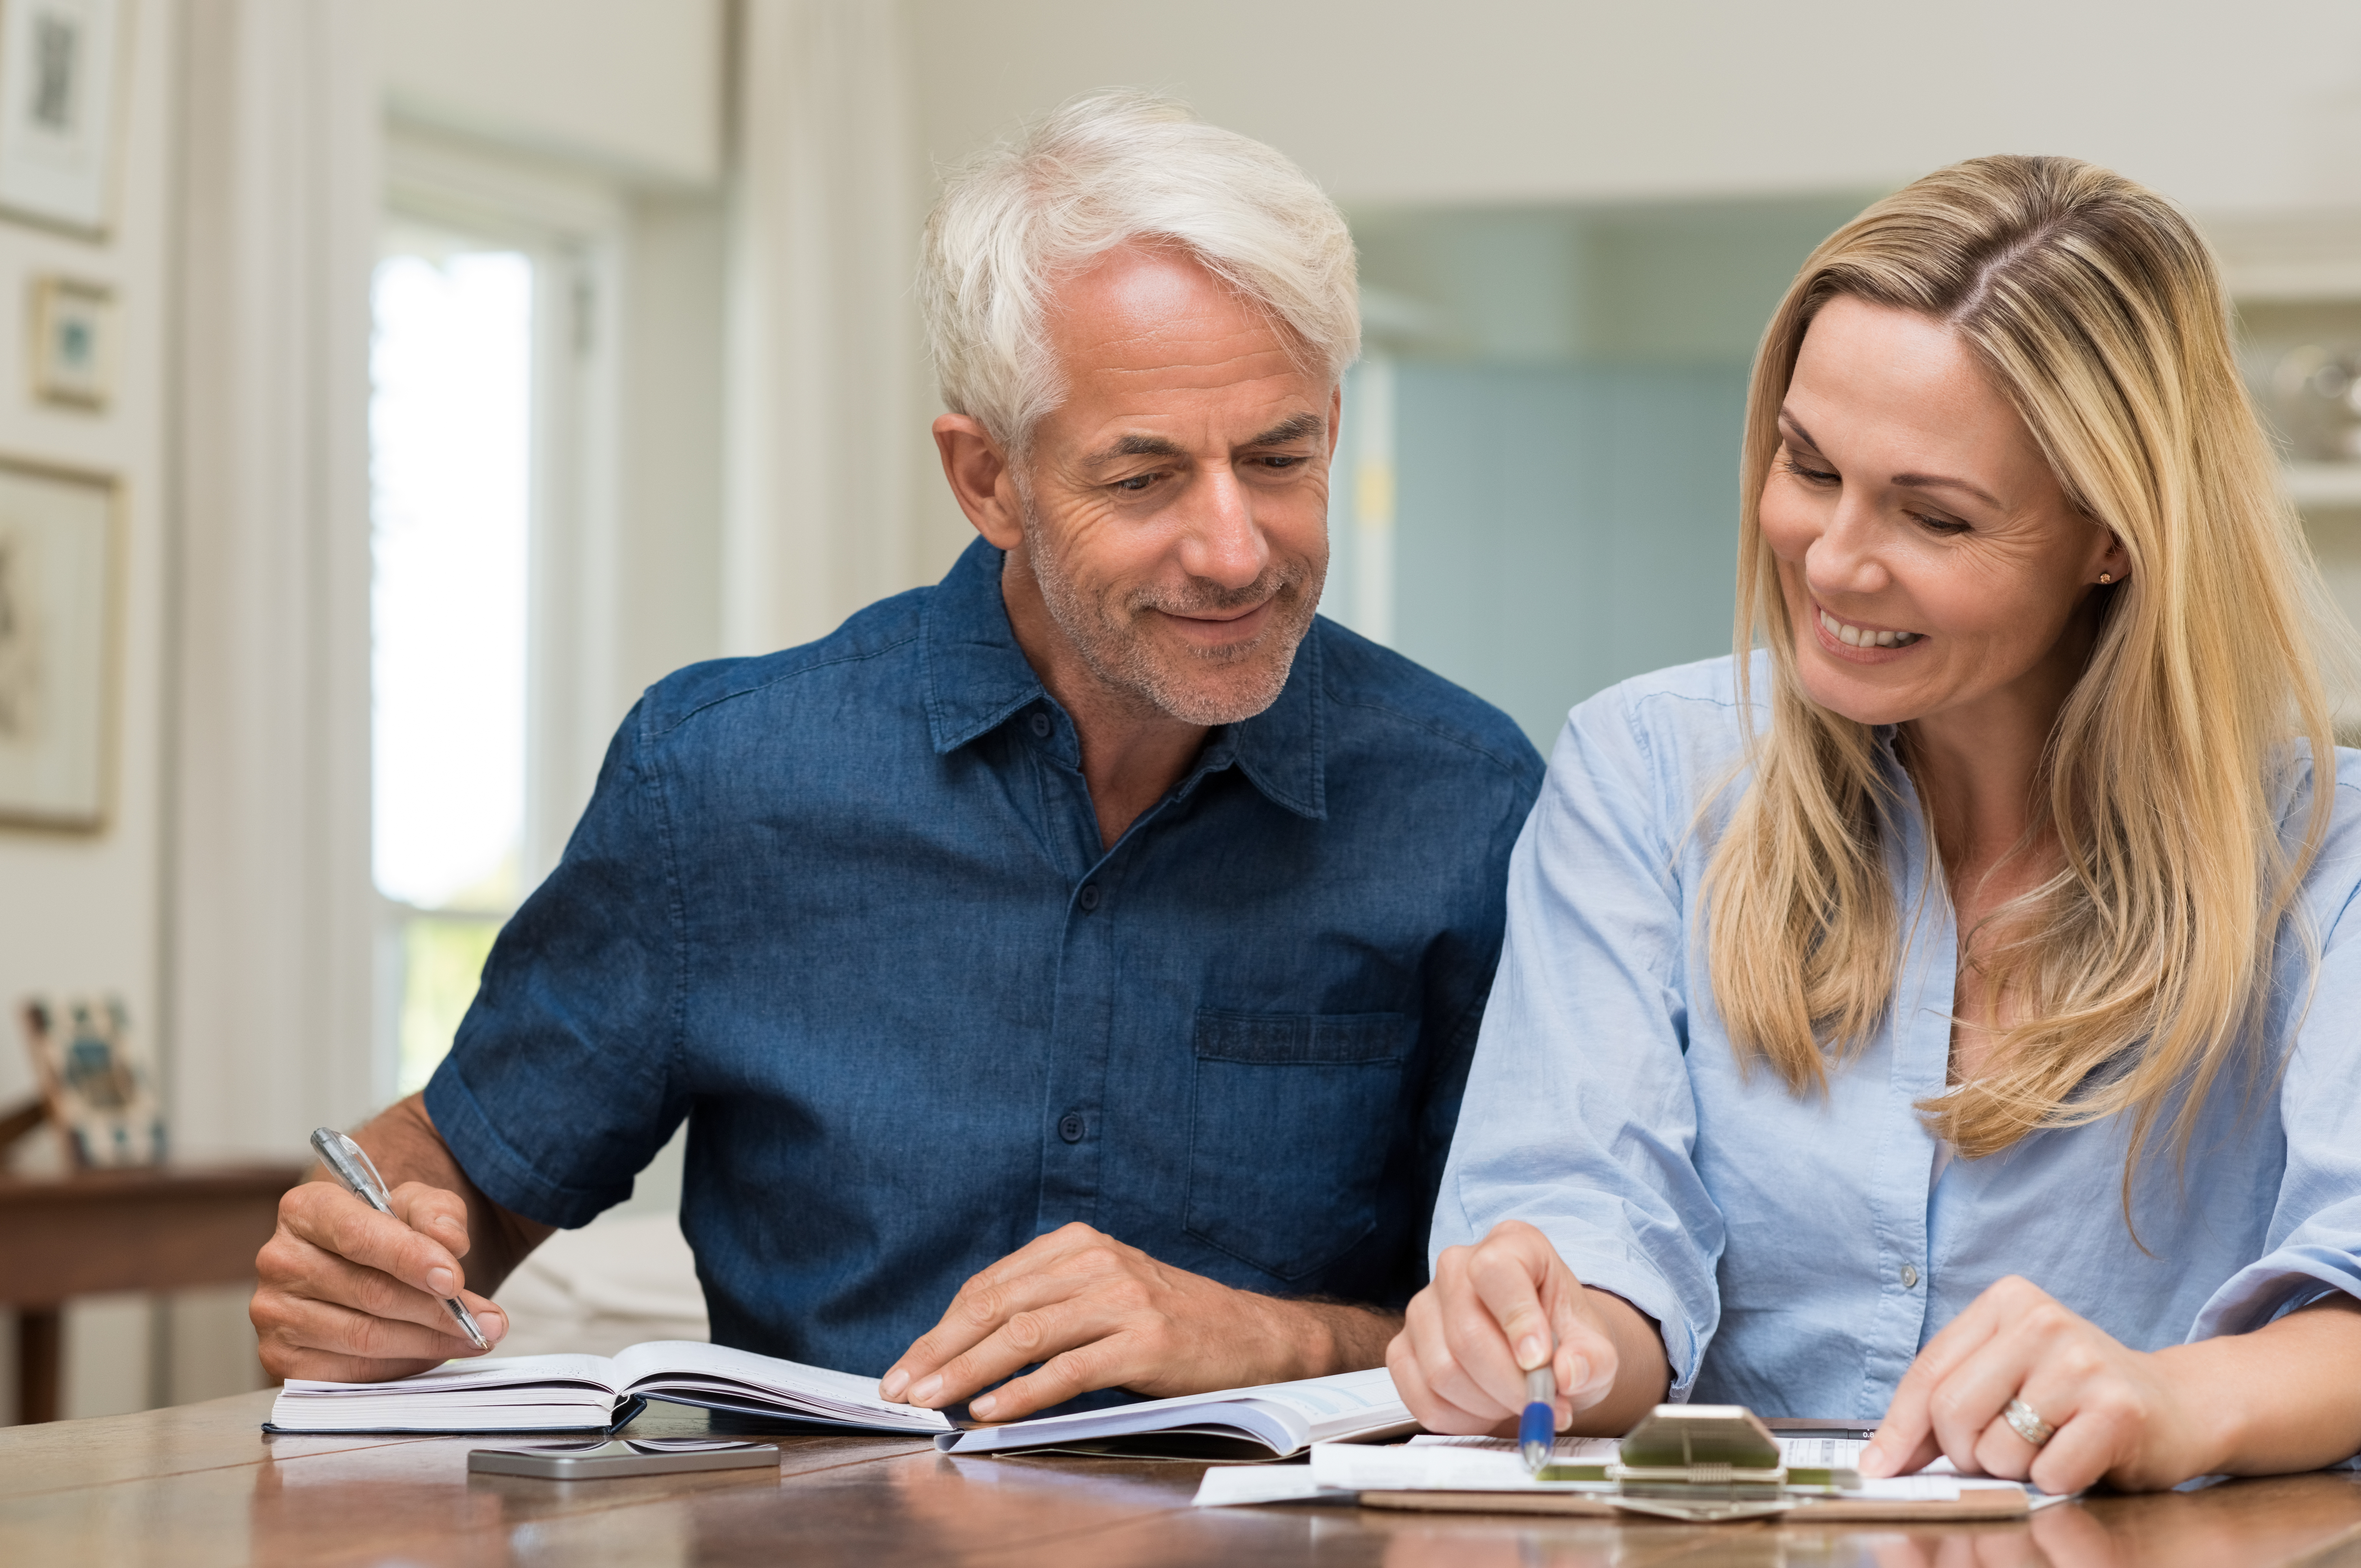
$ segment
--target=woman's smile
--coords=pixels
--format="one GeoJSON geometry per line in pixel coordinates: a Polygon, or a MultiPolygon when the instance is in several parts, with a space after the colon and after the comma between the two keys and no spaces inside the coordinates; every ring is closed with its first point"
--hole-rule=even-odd
{"type": "Polygon", "coordinates": [[[1855,664],[1882,664],[1908,656],[1909,650],[1926,641],[1926,633],[1872,627],[1838,618],[1814,600],[1812,624],[1819,648],[1828,655],[1855,664]]]}

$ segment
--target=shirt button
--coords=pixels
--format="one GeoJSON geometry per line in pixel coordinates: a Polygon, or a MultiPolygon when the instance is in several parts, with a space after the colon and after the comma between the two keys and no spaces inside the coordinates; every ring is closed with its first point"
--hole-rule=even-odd
{"type": "Polygon", "coordinates": [[[1052,726],[1048,714],[1037,711],[1029,718],[1029,726],[1035,737],[1045,739],[1049,735],[1052,726]]]}
{"type": "Polygon", "coordinates": [[[1070,1113],[1061,1118],[1058,1125],[1059,1134],[1064,1141],[1070,1144],[1080,1142],[1085,1133],[1085,1121],[1080,1114],[1070,1113]]]}
{"type": "Polygon", "coordinates": [[[1082,909],[1086,913],[1094,911],[1100,905],[1101,894],[1096,883],[1087,883],[1081,889],[1078,901],[1082,909]]]}
{"type": "Polygon", "coordinates": [[[1901,1282],[1905,1288],[1915,1288],[1919,1279],[1919,1272],[1914,1265],[1906,1263],[1902,1266],[1900,1272],[1901,1282]]]}

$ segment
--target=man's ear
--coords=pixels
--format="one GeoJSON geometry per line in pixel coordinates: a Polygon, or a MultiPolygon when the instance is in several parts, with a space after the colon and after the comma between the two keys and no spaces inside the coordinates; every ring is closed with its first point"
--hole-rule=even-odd
{"type": "Polygon", "coordinates": [[[947,481],[964,515],[989,543],[1005,551],[1016,549],[1022,542],[1022,510],[1005,453],[972,416],[948,413],[936,418],[932,429],[947,481]]]}

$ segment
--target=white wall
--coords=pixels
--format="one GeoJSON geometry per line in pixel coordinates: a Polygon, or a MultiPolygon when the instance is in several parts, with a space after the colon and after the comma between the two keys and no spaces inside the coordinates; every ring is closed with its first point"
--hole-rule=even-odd
{"type": "Polygon", "coordinates": [[[1159,0],[908,0],[925,146],[943,159],[1078,91],[1117,82],[1177,88],[1207,117],[1279,146],[1346,203],[1569,201],[1877,189],[1967,156],[1995,151],[2069,153],[2111,165],[2204,211],[2361,202],[2361,7],[2342,0],[1983,0],[1975,6],[1861,0],[1774,5],[1753,0],[1199,0],[1178,9],[1159,0]]]}
{"type": "Polygon", "coordinates": [[[112,796],[104,827],[94,832],[46,832],[0,826],[0,1102],[15,1102],[35,1089],[15,1013],[27,994],[105,989],[124,993],[136,1027],[151,1045],[157,1037],[164,724],[166,523],[165,369],[171,303],[168,258],[174,95],[174,6],[139,5],[130,25],[115,225],[106,239],[81,239],[0,219],[0,454],[104,472],[120,479],[122,617],[115,641],[112,796]],[[50,410],[31,399],[27,365],[27,289],[44,272],[71,275],[111,286],[118,301],[118,398],[105,413],[50,410]]]}
{"type": "Polygon", "coordinates": [[[720,175],[722,0],[372,0],[388,104],[396,114],[514,147],[605,164],[631,179],[708,184],[720,175]]]}
{"type": "MultiPolygon", "coordinates": [[[[0,453],[113,474],[121,484],[120,590],[109,739],[114,764],[107,820],[95,833],[0,829],[0,1102],[12,1103],[35,1091],[15,1012],[27,994],[90,990],[119,991],[151,1050],[159,1037],[160,889],[165,819],[168,515],[166,368],[172,305],[170,258],[177,7],[153,3],[132,9],[121,119],[115,225],[104,239],[79,238],[0,220],[0,453]],[[97,414],[55,411],[31,400],[26,368],[27,289],[42,273],[62,273],[110,285],[117,299],[117,399],[97,414]]],[[[80,1416],[142,1407],[149,1396],[146,1311],[134,1298],[77,1302],[67,1313],[64,1413],[80,1416]]],[[[21,1151],[40,1164],[54,1154],[39,1146],[21,1151]]]]}

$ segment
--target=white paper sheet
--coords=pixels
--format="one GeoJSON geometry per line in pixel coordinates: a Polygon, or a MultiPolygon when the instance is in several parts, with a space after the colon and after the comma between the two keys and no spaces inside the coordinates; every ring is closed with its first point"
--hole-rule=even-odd
{"type": "Polygon", "coordinates": [[[1839,1496],[1875,1500],[1926,1502],[1957,1502],[1962,1488],[1962,1482],[1955,1476],[1921,1475],[1896,1477],[1864,1479],[1856,1489],[1850,1489],[1839,1496]]]}
{"type": "MultiPolygon", "coordinates": [[[[1548,1491],[1613,1491],[1611,1483],[1536,1480],[1512,1445],[1502,1440],[1486,1440],[1499,1446],[1414,1443],[1398,1446],[1376,1446],[1339,1443],[1312,1445],[1311,1469],[1314,1480],[1323,1486],[1354,1491],[1439,1490],[1509,1492],[1548,1491]]],[[[1574,1462],[1594,1463],[1586,1457],[1574,1462]]]]}
{"type": "Polygon", "coordinates": [[[1216,1465],[1209,1467],[1192,1501],[1194,1507],[1228,1507],[1293,1501],[1349,1501],[1355,1494],[1320,1486],[1307,1465],[1286,1464],[1282,1465],[1216,1465]]]}

